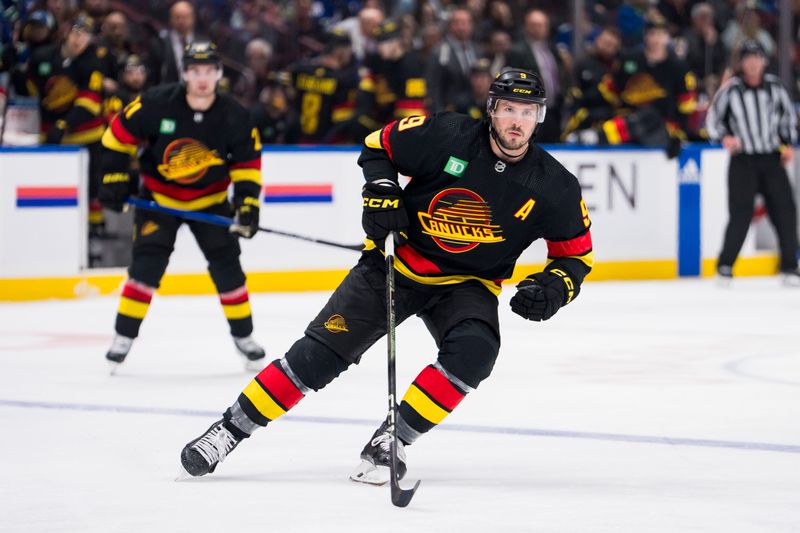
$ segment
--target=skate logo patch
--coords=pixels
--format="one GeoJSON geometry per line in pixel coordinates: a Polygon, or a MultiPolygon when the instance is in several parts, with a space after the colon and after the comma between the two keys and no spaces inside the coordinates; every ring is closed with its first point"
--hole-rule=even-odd
{"type": "Polygon", "coordinates": [[[188,184],[196,182],[203,178],[210,167],[223,165],[224,161],[215,150],[211,150],[201,142],[191,138],[179,138],[169,144],[163,152],[162,164],[158,165],[158,172],[169,181],[175,181],[180,184],[188,184]]]}
{"type": "Polygon", "coordinates": [[[159,225],[152,221],[148,221],[143,224],[141,229],[139,233],[141,237],[153,234],[159,229],[159,225]]]}
{"type": "Polygon", "coordinates": [[[462,188],[450,188],[440,192],[432,199],[427,212],[418,212],[418,217],[422,226],[422,233],[431,236],[436,244],[444,250],[453,253],[461,253],[469,251],[481,244],[490,244],[504,241],[501,226],[494,224],[490,206],[482,197],[473,191],[462,188]]]}
{"type": "Polygon", "coordinates": [[[468,164],[468,162],[455,157],[451,156],[448,160],[443,171],[456,177],[461,177],[465,171],[468,164]]]}
{"type": "Polygon", "coordinates": [[[349,332],[345,319],[340,314],[334,314],[323,324],[326,330],[333,333],[349,332]]]}

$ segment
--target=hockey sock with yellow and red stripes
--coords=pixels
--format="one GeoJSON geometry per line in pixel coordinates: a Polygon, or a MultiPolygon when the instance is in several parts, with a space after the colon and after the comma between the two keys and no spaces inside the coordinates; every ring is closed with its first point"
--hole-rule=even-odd
{"type": "Polygon", "coordinates": [[[258,374],[245,388],[239,396],[236,402],[226,411],[224,416],[226,420],[247,435],[280,417],[297,404],[309,391],[294,374],[284,358],[274,361],[258,374]]]}
{"type": "Polygon", "coordinates": [[[397,435],[405,444],[411,444],[420,436],[439,424],[446,416],[452,412],[471,389],[471,388],[453,376],[448,376],[447,371],[438,364],[426,366],[411,384],[398,408],[397,435]]]}
{"type": "Polygon", "coordinates": [[[127,337],[134,338],[138,336],[140,326],[146,314],[156,289],[130,278],[125,284],[123,288],[119,304],[115,328],[116,332],[127,337]]]}
{"type": "Polygon", "coordinates": [[[231,334],[236,337],[247,337],[253,332],[253,324],[248,292],[245,286],[243,285],[235,289],[219,294],[219,296],[225,316],[229,323],[231,334]]]}

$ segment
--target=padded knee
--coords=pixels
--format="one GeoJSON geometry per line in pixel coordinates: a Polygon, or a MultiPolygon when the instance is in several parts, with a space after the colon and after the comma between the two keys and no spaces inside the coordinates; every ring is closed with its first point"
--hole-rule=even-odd
{"type": "Polygon", "coordinates": [[[439,351],[438,362],[450,376],[458,379],[471,388],[475,388],[490,375],[499,352],[500,340],[490,326],[484,321],[477,319],[470,319],[459,323],[446,334],[439,351]]]}
{"type": "Polygon", "coordinates": [[[322,389],[340,374],[350,365],[340,357],[332,350],[322,343],[305,335],[293,344],[285,356],[285,360],[297,379],[308,388],[316,391],[322,389]]]}
{"type": "Polygon", "coordinates": [[[134,252],[132,262],[128,270],[129,278],[137,281],[154,288],[159,288],[161,280],[169,262],[169,258],[171,249],[156,245],[152,246],[140,246],[134,252]]]}
{"type": "Polygon", "coordinates": [[[245,284],[245,276],[237,255],[231,256],[215,258],[210,259],[208,269],[212,279],[219,293],[227,292],[239,288],[245,284]]]}

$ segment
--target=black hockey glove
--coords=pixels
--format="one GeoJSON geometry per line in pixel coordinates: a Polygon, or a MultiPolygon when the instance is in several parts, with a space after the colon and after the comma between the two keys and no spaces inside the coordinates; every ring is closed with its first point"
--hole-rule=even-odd
{"type": "Polygon", "coordinates": [[[118,172],[114,173],[108,173],[103,176],[101,185],[98,192],[98,199],[103,207],[116,212],[121,212],[125,206],[126,200],[130,194],[130,176],[128,172],[118,172]]]}
{"type": "Polygon", "coordinates": [[[362,190],[363,203],[362,226],[368,238],[380,245],[386,238],[389,232],[396,232],[398,244],[403,244],[407,238],[406,231],[409,225],[408,216],[403,203],[401,186],[387,178],[366,183],[362,190]]]}
{"type": "Polygon", "coordinates": [[[46,134],[44,144],[61,144],[63,138],[66,132],[67,123],[63,120],[58,120],[49,130],[46,134]]]}
{"type": "Polygon", "coordinates": [[[517,285],[517,292],[510,301],[512,311],[526,319],[534,321],[542,321],[550,318],[575,295],[574,285],[570,277],[563,270],[554,269],[550,271],[541,272],[528,276],[517,285]]]}
{"type": "Polygon", "coordinates": [[[231,227],[231,231],[235,232],[248,239],[252,238],[258,232],[259,216],[260,207],[258,198],[250,196],[246,196],[238,198],[234,198],[235,216],[235,224],[231,227]]]}

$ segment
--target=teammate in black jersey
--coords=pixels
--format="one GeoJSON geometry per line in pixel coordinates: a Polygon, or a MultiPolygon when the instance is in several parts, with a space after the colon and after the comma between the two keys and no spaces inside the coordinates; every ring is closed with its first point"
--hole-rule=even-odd
{"type": "MultiPolygon", "coordinates": [[[[132,102],[112,121],[102,140],[105,151],[103,177],[99,197],[105,207],[120,212],[131,190],[130,158],[143,146],[139,156],[141,181],[140,195],[168,208],[202,211],[223,216],[236,215],[237,225],[232,227],[248,238],[253,236],[258,225],[261,182],[261,145],[257,131],[252,127],[246,110],[230,97],[216,93],[216,86],[223,72],[213,43],[197,42],[187,46],[183,60],[183,83],[157,86],[132,102]],[[233,182],[233,207],[228,200],[228,188],[233,182]]],[[[116,321],[116,335],[106,358],[113,363],[122,363],[129,351],[167,266],[182,219],[161,213],[137,210],[135,214],[133,257],[122,293],[116,321]]],[[[218,292],[236,347],[248,361],[257,364],[265,357],[264,351],[252,338],[253,325],[244,273],[239,260],[240,250],[237,236],[224,227],[186,221],[208,262],[209,272],[218,292]]]]}
{"type": "MultiPolygon", "coordinates": [[[[367,137],[359,161],[367,181],[363,189],[363,225],[369,240],[362,257],[284,358],[274,361],[255,377],[218,422],[184,448],[181,457],[183,467],[192,477],[207,474],[242,440],[288,411],[311,390],[320,390],[351,365],[386,332],[385,289],[385,264],[380,246],[391,232],[398,232],[402,241],[396,249],[396,314],[398,323],[415,314],[422,318],[440,349],[435,362],[422,370],[404,396],[398,410],[397,427],[401,475],[406,471],[404,448],[441,421],[491,373],[501,343],[497,307],[502,280],[509,278],[520,254],[535,240],[545,238],[548,249],[548,266],[522,280],[511,302],[512,311],[532,321],[547,320],[576,297],[593,263],[590,222],[577,179],[532,140],[536,128],[544,119],[546,102],[542,81],[535,73],[508,68],[493,81],[487,103],[488,121],[477,121],[456,113],[440,113],[431,117],[413,116],[391,123],[367,137]],[[398,173],[412,178],[404,190],[398,183],[398,173]]],[[[356,481],[379,484],[388,481],[389,436],[384,422],[361,451],[362,463],[350,478],[356,481]]]]}

